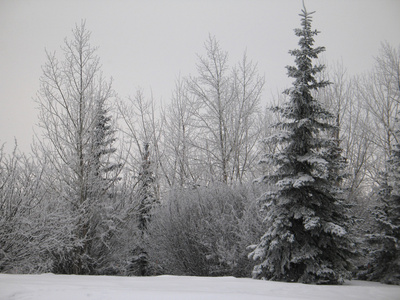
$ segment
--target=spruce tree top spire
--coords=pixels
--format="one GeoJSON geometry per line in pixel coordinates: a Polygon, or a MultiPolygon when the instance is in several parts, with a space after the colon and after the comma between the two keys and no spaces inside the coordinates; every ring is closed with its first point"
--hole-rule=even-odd
{"type": "Polygon", "coordinates": [[[297,58],[295,58],[296,67],[292,66],[287,66],[288,76],[296,79],[293,85],[304,84],[307,88],[316,89],[320,87],[326,86],[329,82],[322,82],[318,84],[315,79],[314,75],[322,71],[325,66],[312,66],[312,59],[316,59],[321,52],[325,51],[325,47],[319,47],[313,48],[314,41],[313,37],[321,32],[311,29],[312,16],[310,16],[316,12],[308,12],[303,5],[302,13],[298,15],[303,19],[301,20],[302,28],[294,29],[296,36],[300,37],[298,44],[301,49],[290,50],[289,53],[297,58]]]}

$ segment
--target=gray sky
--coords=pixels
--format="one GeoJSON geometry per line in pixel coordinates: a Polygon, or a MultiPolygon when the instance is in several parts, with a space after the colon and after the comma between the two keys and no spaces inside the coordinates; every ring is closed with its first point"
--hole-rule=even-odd
{"type": "MultiPolygon", "coordinates": [[[[114,88],[121,98],[135,94],[136,89],[141,87],[148,96],[152,89],[155,99],[166,103],[169,99],[177,77],[195,73],[196,53],[205,54],[203,45],[209,34],[215,35],[222,49],[229,52],[230,64],[235,64],[246,50],[249,59],[258,64],[260,74],[265,74],[266,82],[263,96],[266,103],[271,94],[281,90],[289,85],[291,80],[287,78],[285,66],[294,64],[287,50],[297,48],[297,39],[292,30],[300,26],[301,0],[155,0],[140,1],[110,0],[0,0],[0,143],[6,143],[6,149],[10,151],[16,138],[21,149],[27,151],[32,140],[33,130],[38,119],[34,99],[39,86],[42,65],[46,62],[45,49],[59,52],[65,37],[71,38],[71,29],[84,18],[87,27],[92,33],[91,44],[99,47],[98,54],[101,60],[104,75],[114,79],[114,88]]],[[[394,47],[400,46],[400,0],[305,0],[307,10],[315,12],[312,26],[322,32],[316,38],[316,46],[326,46],[325,60],[329,62],[342,61],[350,74],[356,74],[368,71],[372,67],[382,41],[387,41],[394,47]]]]}

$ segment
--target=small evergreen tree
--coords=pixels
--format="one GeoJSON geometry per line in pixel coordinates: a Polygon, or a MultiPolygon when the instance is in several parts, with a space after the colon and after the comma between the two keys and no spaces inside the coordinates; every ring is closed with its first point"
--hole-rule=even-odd
{"type": "Polygon", "coordinates": [[[117,150],[114,146],[116,139],[115,135],[116,131],[113,125],[112,118],[110,114],[110,109],[106,107],[106,98],[100,96],[97,100],[96,106],[96,112],[93,123],[93,128],[91,131],[91,141],[90,158],[88,167],[89,173],[89,190],[88,195],[95,200],[100,200],[100,198],[107,199],[113,198],[112,192],[114,186],[119,179],[119,174],[123,164],[118,160],[120,159],[117,155],[117,150]]]}
{"type": "MultiPolygon", "coordinates": [[[[396,143],[393,148],[391,156],[387,161],[388,171],[384,172],[378,195],[378,203],[373,212],[377,225],[376,232],[369,236],[369,242],[375,246],[371,252],[371,258],[366,278],[375,281],[380,281],[384,283],[395,284],[400,284],[400,144],[396,143]]],[[[400,138],[400,130],[397,130],[396,135],[400,138]]]]}
{"type": "Polygon", "coordinates": [[[97,99],[97,107],[92,131],[91,154],[92,159],[89,161],[88,170],[89,174],[88,179],[88,202],[89,206],[87,209],[90,214],[86,221],[90,223],[91,230],[87,233],[90,242],[85,253],[92,261],[91,272],[99,274],[107,273],[110,268],[111,260],[112,244],[113,237],[117,233],[118,211],[119,203],[116,203],[116,199],[114,193],[114,187],[119,179],[119,173],[122,167],[116,156],[117,149],[113,146],[116,140],[115,135],[116,130],[113,128],[112,119],[106,106],[105,98],[100,96],[97,99]]]}
{"type": "Polygon", "coordinates": [[[281,115],[283,121],[275,125],[281,132],[269,138],[279,144],[282,150],[278,153],[265,155],[261,162],[275,165],[275,173],[264,176],[263,181],[274,183],[276,188],[266,193],[260,200],[266,213],[265,224],[267,230],[249,257],[262,262],[253,269],[253,277],[282,281],[327,284],[337,284],[350,277],[351,263],[347,260],[353,255],[352,242],[348,233],[350,219],[348,206],[343,202],[343,191],[340,187],[344,162],[335,133],[337,129],[333,124],[333,117],[312,95],[312,91],[327,86],[329,82],[316,80],[315,75],[322,71],[324,66],[311,64],[325,48],[321,47],[313,48],[314,36],[319,32],[311,29],[311,14],[304,7],[300,15],[302,28],[294,30],[299,39],[300,48],[288,52],[295,57],[296,66],[288,66],[288,76],[294,78],[293,87],[286,90],[290,100],[282,106],[273,109],[281,115]]]}
{"type": "Polygon", "coordinates": [[[143,235],[147,229],[148,222],[150,221],[150,212],[153,206],[156,201],[153,188],[154,178],[153,173],[151,169],[150,152],[149,147],[149,143],[145,143],[144,146],[144,154],[143,152],[141,171],[139,175],[139,180],[140,184],[139,193],[140,200],[139,209],[139,222],[138,226],[142,234],[143,235]]]}
{"type": "Polygon", "coordinates": [[[132,253],[133,255],[131,263],[129,267],[129,273],[133,275],[142,276],[146,276],[151,274],[148,257],[145,245],[148,226],[151,216],[151,211],[157,200],[154,191],[154,176],[151,168],[152,166],[150,158],[149,142],[144,143],[142,158],[141,170],[139,174],[139,182],[138,196],[139,200],[137,225],[139,230],[139,236],[137,239],[137,244],[132,253]]]}

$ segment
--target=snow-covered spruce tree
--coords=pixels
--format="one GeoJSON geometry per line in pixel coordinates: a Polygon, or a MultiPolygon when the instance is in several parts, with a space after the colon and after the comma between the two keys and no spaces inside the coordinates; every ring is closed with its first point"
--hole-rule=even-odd
{"type": "MultiPolygon", "coordinates": [[[[387,163],[388,169],[383,175],[383,179],[380,187],[378,203],[373,212],[377,225],[376,232],[369,235],[369,242],[375,246],[371,252],[371,259],[367,273],[367,279],[392,284],[400,284],[400,144],[395,144],[392,150],[392,154],[387,163]]],[[[400,137],[400,130],[398,129],[396,133],[397,137],[400,137]]],[[[399,121],[396,126],[400,126],[399,121]]]]}
{"type": "Polygon", "coordinates": [[[344,162],[341,156],[338,141],[334,138],[335,128],[332,115],[312,96],[312,91],[327,86],[329,82],[316,80],[315,75],[322,71],[325,66],[312,64],[312,60],[317,58],[319,53],[325,50],[324,47],[313,47],[314,36],[319,32],[311,29],[311,14],[304,7],[300,15],[302,28],[294,30],[299,39],[300,48],[289,52],[295,59],[296,66],[288,66],[288,76],[294,78],[293,86],[285,91],[290,100],[274,110],[282,116],[282,121],[274,126],[281,132],[270,137],[281,145],[282,151],[274,154],[265,154],[261,162],[275,167],[275,172],[262,178],[263,182],[275,183],[275,189],[266,192],[260,200],[266,213],[264,220],[266,231],[249,256],[260,262],[253,270],[253,277],[281,281],[290,281],[307,283],[330,284],[340,283],[351,275],[351,264],[348,259],[353,255],[353,244],[348,232],[350,220],[349,211],[343,200],[343,192],[340,186],[341,176],[339,172],[344,162]]]}
{"type": "Polygon", "coordinates": [[[139,178],[138,182],[139,186],[138,193],[139,202],[137,216],[137,223],[139,234],[136,247],[132,251],[133,256],[129,268],[129,274],[140,276],[150,275],[151,271],[149,265],[148,254],[145,245],[148,227],[151,216],[151,211],[157,201],[154,190],[154,183],[155,179],[152,170],[152,164],[150,158],[150,154],[149,143],[145,141],[143,149],[141,169],[139,174],[139,178]]]}
{"type": "Polygon", "coordinates": [[[150,156],[149,143],[145,143],[144,146],[144,154],[143,152],[141,171],[139,175],[139,182],[140,186],[139,191],[140,202],[139,207],[139,211],[138,226],[143,235],[147,229],[148,222],[150,221],[150,212],[152,208],[156,202],[156,198],[154,194],[154,186],[153,188],[154,178],[153,173],[151,169],[151,163],[150,156]]]}
{"type": "Polygon", "coordinates": [[[88,217],[88,222],[93,223],[89,226],[90,230],[87,234],[90,242],[86,244],[85,252],[91,260],[91,272],[98,274],[114,273],[112,265],[114,248],[116,240],[117,231],[117,227],[120,222],[118,212],[119,204],[114,194],[115,184],[118,182],[122,164],[118,159],[117,150],[114,146],[116,140],[114,128],[110,114],[110,109],[106,107],[106,101],[107,99],[98,94],[94,126],[91,135],[91,154],[88,163],[89,172],[88,181],[88,201],[89,207],[87,207],[88,217]]]}

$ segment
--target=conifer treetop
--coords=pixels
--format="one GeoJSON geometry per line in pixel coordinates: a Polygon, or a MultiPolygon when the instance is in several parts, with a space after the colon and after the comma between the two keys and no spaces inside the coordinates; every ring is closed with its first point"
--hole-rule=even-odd
{"type": "MultiPolygon", "coordinates": [[[[310,16],[316,12],[308,12],[303,3],[302,13],[298,15],[302,17],[301,22],[302,28],[298,28],[294,30],[296,36],[300,37],[298,44],[300,49],[289,50],[289,54],[295,57],[295,62],[296,66],[286,66],[288,72],[288,76],[297,79],[293,84],[296,86],[300,85],[304,85],[304,88],[315,89],[329,85],[328,81],[317,82],[314,75],[320,72],[324,69],[325,65],[312,65],[312,59],[317,59],[319,54],[325,51],[325,47],[322,46],[313,48],[314,42],[314,36],[321,32],[317,30],[311,30],[312,16],[310,16]]],[[[289,94],[290,89],[285,92],[289,94]]]]}

